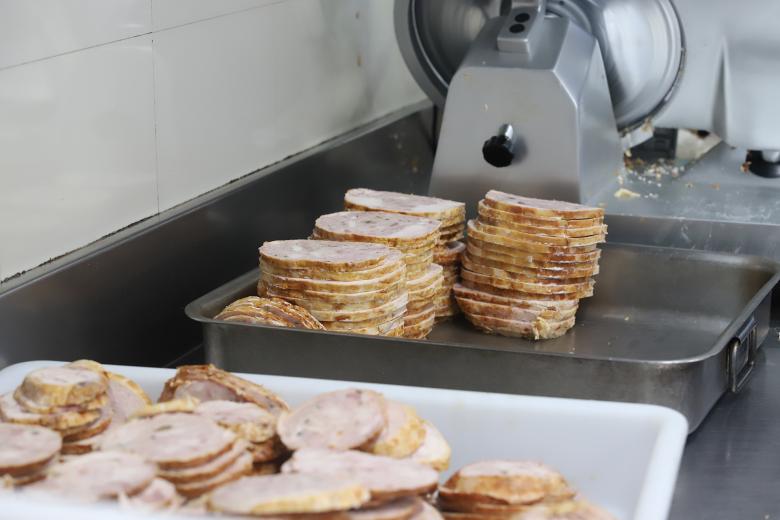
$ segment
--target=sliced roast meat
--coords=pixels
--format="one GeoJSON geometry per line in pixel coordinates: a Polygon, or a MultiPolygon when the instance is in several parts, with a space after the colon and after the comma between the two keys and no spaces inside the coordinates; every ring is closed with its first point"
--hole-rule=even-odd
{"type": "Polygon", "coordinates": [[[449,478],[439,491],[441,497],[448,500],[457,500],[462,497],[484,497],[489,500],[512,505],[528,504],[547,499],[570,498],[574,494],[563,476],[555,470],[541,463],[530,461],[496,460],[487,460],[465,466],[449,478]]]}
{"type": "Polygon", "coordinates": [[[234,463],[236,459],[247,451],[249,445],[245,440],[238,439],[230,449],[208,462],[204,464],[187,468],[175,469],[159,469],[158,475],[178,485],[191,482],[204,480],[212,478],[221,473],[234,463]]]}
{"type": "Polygon", "coordinates": [[[343,511],[359,507],[368,500],[369,494],[365,487],[345,475],[338,476],[301,474],[289,475],[270,475],[245,477],[216,489],[209,499],[209,505],[212,510],[226,513],[244,515],[293,514],[302,513],[319,513],[335,511],[343,511]]]}
{"type": "Polygon", "coordinates": [[[138,455],[114,451],[102,451],[74,458],[51,468],[45,481],[33,486],[34,490],[39,490],[87,501],[95,501],[108,498],[115,498],[121,494],[132,495],[145,489],[155,477],[157,466],[138,455]]]}
{"type": "Polygon", "coordinates": [[[120,424],[126,422],[132,414],[142,407],[151,404],[151,400],[139,385],[128,378],[119,374],[113,373],[109,373],[108,392],[110,406],[113,413],[113,417],[112,421],[120,424]]]}
{"type": "Polygon", "coordinates": [[[344,200],[346,208],[397,213],[434,218],[445,221],[462,219],[465,212],[465,203],[430,197],[401,193],[360,188],[347,190],[344,200]]]}
{"type": "Polygon", "coordinates": [[[420,447],[410,456],[410,460],[429,466],[438,471],[445,471],[449,465],[451,454],[451,449],[445,438],[438,429],[428,422],[424,420],[425,436],[424,441],[420,447]]]}
{"type": "Polygon", "coordinates": [[[211,491],[225,484],[248,474],[252,471],[252,456],[246,452],[241,454],[227,467],[222,471],[215,475],[207,479],[178,484],[176,486],[178,492],[186,497],[195,497],[211,491]]]}
{"type": "Polygon", "coordinates": [[[68,411],[73,412],[77,412],[99,410],[108,404],[108,397],[107,393],[103,393],[94,399],[90,401],[76,405],[58,406],[40,405],[25,395],[20,386],[14,392],[14,398],[23,409],[31,413],[46,414],[54,414],[68,411]]]}
{"type": "Polygon", "coordinates": [[[376,266],[392,253],[393,249],[380,244],[330,241],[326,240],[304,240],[283,240],[266,242],[260,247],[259,252],[262,261],[281,267],[298,268],[358,269],[368,269],[376,266]]]}
{"type": "Polygon", "coordinates": [[[286,447],[281,441],[277,435],[271,439],[260,443],[251,443],[249,450],[253,457],[255,463],[263,463],[275,461],[289,452],[286,447]]]}
{"type": "Polygon", "coordinates": [[[269,412],[253,403],[239,403],[231,401],[215,400],[201,403],[195,408],[194,413],[208,417],[222,426],[234,431],[238,436],[254,443],[260,443],[272,439],[276,433],[276,417],[269,412]]]}
{"type": "Polygon", "coordinates": [[[396,458],[404,458],[415,452],[423,443],[425,436],[425,428],[423,422],[411,407],[394,401],[386,400],[387,418],[386,426],[369,446],[369,451],[375,454],[388,456],[396,458]]]}
{"type": "Polygon", "coordinates": [[[31,372],[24,378],[20,388],[24,396],[40,407],[54,407],[74,405],[79,405],[93,400],[106,393],[107,387],[107,382],[105,377],[94,371],[86,368],[74,366],[56,366],[38,369],[31,372]]]}
{"type": "Polygon", "coordinates": [[[575,219],[600,218],[604,216],[604,208],[592,207],[563,201],[539,199],[520,196],[495,190],[490,190],[483,201],[485,205],[502,211],[530,216],[534,218],[553,219],[575,219]]]}
{"type": "Polygon", "coordinates": [[[190,467],[207,463],[231,448],[236,440],[235,434],[218,426],[214,421],[198,415],[182,413],[171,413],[154,416],[146,419],[133,420],[107,432],[101,440],[100,445],[102,450],[118,450],[138,454],[166,468],[190,467]]]}
{"type": "Polygon", "coordinates": [[[99,418],[101,414],[100,410],[83,411],[64,411],[52,414],[37,414],[26,411],[15,399],[12,392],[0,397],[0,415],[5,422],[24,424],[40,425],[59,430],[64,430],[81,427],[93,422],[99,418]]]}
{"type": "Polygon", "coordinates": [[[359,447],[373,440],[384,429],[386,422],[386,403],[381,395],[373,391],[357,389],[346,389],[318,395],[290,412],[281,415],[278,422],[277,431],[283,443],[290,449],[313,448],[328,448],[338,450],[345,450],[359,447]]]}
{"type": "Polygon", "coordinates": [[[212,365],[186,365],[178,368],[175,376],[166,382],[159,401],[164,401],[189,395],[201,401],[218,400],[225,400],[243,402],[251,402],[277,416],[283,411],[288,409],[287,404],[279,396],[262,386],[217,368],[212,365]]]}
{"type": "Polygon", "coordinates": [[[113,412],[109,405],[100,410],[101,415],[94,421],[83,426],[62,430],[59,431],[63,438],[64,443],[73,442],[93,437],[107,430],[113,419],[113,412]]]}
{"type": "Polygon", "coordinates": [[[174,510],[184,502],[184,498],[177,493],[175,486],[166,480],[159,478],[155,478],[145,489],[130,498],[124,494],[119,496],[121,507],[148,512],[158,512],[174,510]]]}
{"type": "Polygon", "coordinates": [[[282,467],[282,473],[300,473],[337,476],[347,474],[362,484],[370,491],[372,502],[405,496],[426,494],[435,489],[438,482],[438,473],[429,467],[407,459],[396,459],[355,451],[339,451],[316,449],[304,449],[296,452],[282,467]]]}
{"type": "Polygon", "coordinates": [[[348,240],[366,242],[382,243],[395,247],[427,243],[433,244],[438,239],[438,233],[441,223],[437,220],[422,217],[380,212],[366,211],[346,211],[320,216],[315,223],[315,232],[322,238],[329,240],[348,240]]]}
{"type": "Polygon", "coordinates": [[[162,414],[173,413],[192,413],[199,403],[199,400],[189,396],[184,397],[147,405],[135,411],[131,418],[143,418],[150,417],[162,414]]]}
{"type": "Polygon", "coordinates": [[[442,514],[432,505],[426,501],[422,501],[422,506],[418,511],[412,518],[412,520],[442,520],[442,514]]]}
{"type": "Polygon", "coordinates": [[[19,475],[35,471],[43,467],[59,453],[62,443],[60,435],[54,431],[40,426],[0,423],[0,474],[19,475]]]}
{"type": "Polygon", "coordinates": [[[422,508],[423,501],[417,497],[402,497],[374,507],[365,507],[359,510],[349,512],[349,520],[407,520],[416,515],[422,508]]]}

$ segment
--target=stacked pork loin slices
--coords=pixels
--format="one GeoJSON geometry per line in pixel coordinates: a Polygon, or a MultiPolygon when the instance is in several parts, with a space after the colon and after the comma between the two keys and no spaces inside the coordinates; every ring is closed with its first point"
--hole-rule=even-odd
{"type": "Polygon", "coordinates": [[[20,424],[0,423],[0,488],[26,485],[44,478],[48,467],[55,461],[59,455],[62,444],[61,436],[53,430],[40,426],[20,424]]]}
{"type": "Polygon", "coordinates": [[[44,468],[45,479],[25,488],[26,492],[60,496],[82,501],[93,501],[117,499],[125,506],[150,511],[168,511],[183,507],[189,512],[205,512],[203,496],[220,486],[246,475],[276,473],[289,452],[277,435],[277,417],[289,408],[280,397],[263,387],[208,365],[180,366],[175,376],[166,382],[158,403],[145,405],[135,410],[127,421],[118,426],[112,426],[98,437],[96,451],[85,455],[68,457],[60,462],[56,461],[60,436],[54,431],[39,427],[0,424],[0,439],[9,436],[8,449],[19,448],[15,458],[7,457],[0,446],[0,462],[14,480],[8,484],[21,485],[17,471],[44,468]],[[9,432],[9,428],[40,428],[44,432],[9,432]]]}
{"type": "Polygon", "coordinates": [[[538,462],[505,460],[491,460],[469,464],[452,475],[438,490],[437,503],[447,520],[482,520],[516,519],[521,520],[614,520],[612,514],[576,496],[563,476],[553,469],[538,462]]]}
{"type": "Polygon", "coordinates": [[[420,418],[411,407],[385,399],[381,394],[368,390],[346,389],[319,395],[297,408],[280,416],[277,429],[282,442],[293,452],[292,457],[282,465],[281,474],[245,477],[219,488],[208,499],[209,509],[222,513],[246,515],[298,515],[303,518],[320,518],[323,513],[338,513],[339,518],[352,519],[418,520],[440,518],[438,512],[421,499],[436,489],[440,470],[446,469],[450,455],[449,445],[434,427],[420,418]]]}
{"type": "Polygon", "coordinates": [[[458,314],[460,310],[455,299],[453,292],[454,285],[458,283],[461,264],[461,256],[466,247],[464,243],[460,241],[450,241],[445,245],[437,248],[434,257],[434,262],[443,267],[443,283],[441,289],[435,296],[434,302],[436,321],[442,321],[458,314]]]}
{"type": "Polygon", "coordinates": [[[443,283],[443,270],[441,266],[433,263],[434,249],[438,242],[440,222],[434,219],[381,212],[350,211],[324,215],[317,219],[312,235],[314,239],[379,243],[392,247],[402,252],[406,268],[406,286],[408,299],[404,321],[403,337],[422,339],[428,336],[433,327],[435,316],[434,298],[441,290],[443,283]]]}
{"type": "Polygon", "coordinates": [[[235,301],[224,308],[214,319],[219,320],[254,324],[271,325],[322,330],[326,328],[304,308],[290,303],[280,298],[263,298],[255,296],[249,296],[235,301]]]}
{"type": "Polygon", "coordinates": [[[26,488],[25,492],[36,498],[55,496],[65,499],[86,502],[94,502],[118,499],[128,507],[137,508],[144,511],[163,511],[176,509],[184,500],[177,494],[174,486],[157,476],[157,466],[140,455],[118,451],[97,451],[78,457],[72,457],[55,465],[48,471],[46,479],[26,488]]]}
{"type": "Polygon", "coordinates": [[[443,319],[456,314],[458,310],[451,298],[453,285],[457,282],[460,260],[458,255],[465,228],[465,204],[438,198],[358,188],[347,191],[345,195],[345,209],[352,211],[378,211],[430,218],[441,222],[438,239],[434,251],[434,263],[441,265],[444,270],[444,282],[434,301],[436,319],[443,319]]]}
{"type": "Polygon", "coordinates": [[[0,415],[5,422],[20,424],[45,426],[59,433],[62,438],[62,454],[67,455],[88,453],[94,449],[100,436],[110,428],[120,425],[138,408],[152,402],[138,385],[123,376],[109,372],[98,363],[82,360],[65,365],[38,369],[28,374],[16,390],[0,397],[0,415]]]}
{"type": "Polygon", "coordinates": [[[579,299],[593,295],[594,275],[598,273],[599,244],[605,241],[606,227],[603,223],[603,210],[570,203],[527,198],[491,190],[479,204],[477,219],[468,222],[467,246],[462,258],[461,283],[455,286],[455,298],[469,321],[484,331],[533,339],[559,338],[574,326],[579,299]]]}
{"type": "Polygon", "coordinates": [[[159,400],[161,404],[189,399],[193,399],[200,403],[192,409],[193,413],[206,417],[232,432],[246,443],[246,448],[252,456],[253,472],[275,471],[284,459],[287,453],[276,432],[277,417],[289,408],[284,400],[270,390],[210,365],[186,365],[179,368],[175,376],[167,381],[159,400]]]}
{"type": "Polygon", "coordinates": [[[406,284],[406,266],[402,252],[382,244],[303,239],[266,242],[260,248],[260,280],[258,284],[258,294],[271,298],[280,298],[304,308],[328,330],[384,336],[401,336],[404,331],[404,317],[407,310],[408,296],[406,284]]]}

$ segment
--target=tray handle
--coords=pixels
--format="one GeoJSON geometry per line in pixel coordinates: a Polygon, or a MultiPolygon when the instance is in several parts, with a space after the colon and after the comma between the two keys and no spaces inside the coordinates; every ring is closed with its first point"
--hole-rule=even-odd
{"type": "Polygon", "coordinates": [[[753,315],[743,324],[729,344],[728,349],[728,378],[729,390],[733,393],[737,393],[741,391],[747,383],[752,375],[755,364],[755,360],[758,348],[757,339],[757,321],[753,315]]]}

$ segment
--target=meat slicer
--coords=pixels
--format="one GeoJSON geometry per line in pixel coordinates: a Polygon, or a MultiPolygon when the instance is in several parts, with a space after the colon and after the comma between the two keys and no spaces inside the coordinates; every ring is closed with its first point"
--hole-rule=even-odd
{"type": "Polygon", "coordinates": [[[430,188],[434,195],[466,201],[469,208],[491,187],[532,196],[578,201],[606,208],[612,237],[667,245],[759,254],[780,259],[780,179],[780,110],[780,1],[755,1],[752,8],[724,0],[396,0],[395,22],[398,42],[409,69],[423,90],[443,112],[430,188]],[[667,161],[662,167],[625,169],[624,153],[653,135],[654,128],[683,128],[710,131],[723,141],[695,162],[667,161]],[[633,217],[629,227],[620,217],[633,217]]]}

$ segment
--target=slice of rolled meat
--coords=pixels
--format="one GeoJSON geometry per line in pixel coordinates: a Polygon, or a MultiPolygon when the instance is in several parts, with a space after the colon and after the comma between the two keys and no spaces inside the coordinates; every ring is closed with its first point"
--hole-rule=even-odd
{"type": "Polygon", "coordinates": [[[422,508],[423,501],[417,497],[402,497],[388,502],[375,507],[368,507],[355,511],[349,512],[349,520],[407,520],[417,514],[422,508]]]}
{"type": "Polygon", "coordinates": [[[253,403],[239,403],[231,401],[215,400],[201,403],[195,408],[194,413],[208,417],[220,425],[233,431],[240,437],[254,443],[260,443],[272,439],[276,433],[276,419],[274,415],[253,403]]]}
{"type": "Polygon", "coordinates": [[[35,471],[43,467],[58,454],[62,445],[61,437],[55,431],[39,426],[0,423],[0,474],[21,475],[35,471]]]}
{"type": "Polygon", "coordinates": [[[124,495],[120,495],[119,500],[122,507],[138,510],[145,512],[158,512],[174,510],[183,503],[184,499],[177,492],[175,486],[166,480],[159,478],[155,478],[144,490],[131,497],[124,495]]]}
{"type": "Polygon", "coordinates": [[[422,506],[418,511],[412,518],[412,520],[442,520],[442,516],[440,512],[432,505],[426,501],[422,501],[422,506]]]}
{"type": "Polygon", "coordinates": [[[428,422],[424,420],[425,438],[422,444],[410,457],[411,460],[429,466],[438,471],[445,471],[449,465],[451,454],[451,449],[445,438],[438,429],[428,422]]]}
{"type": "Polygon", "coordinates": [[[20,388],[25,397],[42,407],[52,407],[78,405],[94,400],[107,391],[107,379],[95,371],[86,368],[70,366],[56,366],[34,370],[25,377],[20,388]]]}
{"type": "Polygon", "coordinates": [[[77,428],[91,423],[99,418],[101,414],[100,410],[80,411],[72,411],[68,408],[64,408],[65,411],[52,414],[37,414],[26,411],[15,399],[12,392],[0,397],[0,415],[5,422],[20,424],[42,425],[57,430],[66,430],[72,428],[77,428]]]}
{"type": "Polygon", "coordinates": [[[403,404],[388,400],[386,404],[387,408],[387,422],[385,427],[379,435],[370,445],[368,451],[378,455],[384,455],[397,458],[404,458],[415,452],[423,443],[425,436],[425,428],[423,422],[412,408],[403,404]]]}
{"type": "Polygon", "coordinates": [[[179,493],[186,497],[197,497],[248,474],[252,471],[252,458],[251,454],[245,452],[240,455],[224,470],[208,479],[179,484],[176,486],[179,493]]]}
{"type": "Polygon", "coordinates": [[[372,502],[376,502],[404,496],[427,494],[436,488],[438,481],[438,473],[430,467],[405,459],[396,459],[355,451],[339,451],[316,449],[304,449],[296,452],[282,467],[282,473],[306,473],[335,476],[345,474],[349,475],[370,490],[372,502]]]}
{"type": "Polygon", "coordinates": [[[73,442],[93,437],[105,431],[111,424],[113,416],[113,412],[109,405],[100,410],[101,415],[94,421],[84,426],[62,430],[59,431],[63,438],[64,443],[73,442]]]}
{"type": "Polygon", "coordinates": [[[277,429],[282,442],[290,449],[313,448],[328,448],[336,450],[345,450],[360,447],[373,440],[384,429],[386,422],[386,403],[381,395],[373,391],[357,389],[346,389],[318,395],[290,412],[282,414],[279,419],[277,429]]]}
{"type": "Polygon", "coordinates": [[[214,477],[224,471],[235,462],[238,457],[247,452],[248,444],[246,441],[239,439],[234,443],[233,447],[229,450],[210,461],[204,464],[188,468],[174,469],[159,469],[158,475],[178,485],[196,481],[206,480],[214,477]]]}
{"type": "Polygon", "coordinates": [[[38,490],[87,501],[94,501],[116,497],[121,494],[132,495],[145,489],[155,477],[157,466],[138,455],[113,451],[103,451],[77,457],[52,467],[46,480],[31,487],[38,490]]]}
{"type": "Polygon", "coordinates": [[[318,513],[347,510],[359,507],[369,499],[369,492],[361,485],[345,475],[338,476],[301,474],[287,475],[270,475],[245,477],[216,489],[209,499],[209,506],[212,510],[230,514],[251,515],[318,513]]]}
{"type": "Polygon", "coordinates": [[[190,467],[207,463],[231,448],[236,440],[235,434],[219,426],[209,419],[198,415],[181,413],[161,414],[145,419],[133,420],[105,433],[100,443],[101,449],[126,451],[140,455],[166,468],[190,467]]]}
{"type": "Polygon", "coordinates": [[[255,464],[262,463],[271,462],[281,458],[289,451],[277,436],[275,437],[261,443],[251,443],[249,450],[252,453],[255,464]]]}
{"type": "Polygon", "coordinates": [[[22,387],[18,387],[14,392],[14,398],[22,408],[31,413],[46,414],[54,414],[65,411],[71,411],[76,412],[98,410],[104,407],[108,402],[108,397],[107,393],[103,393],[94,399],[77,405],[58,406],[42,405],[27,397],[22,390],[22,387]]]}
{"type": "Polygon", "coordinates": [[[113,373],[108,373],[108,393],[110,406],[113,413],[113,417],[112,421],[120,424],[126,422],[129,417],[141,407],[152,404],[151,400],[139,385],[128,378],[119,374],[113,373]]]}
{"type": "Polygon", "coordinates": [[[465,466],[449,478],[439,490],[440,497],[448,501],[466,500],[496,502],[513,505],[525,505],[547,499],[557,499],[570,498],[574,493],[562,475],[555,470],[541,463],[530,461],[500,460],[486,460],[465,466]]]}
{"type": "Polygon", "coordinates": [[[197,399],[189,396],[156,403],[144,406],[135,411],[131,418],[143,418],[170,413],[192,413],[200,402],[197,399]]]}
{"type": "Polygon", "coordinates": [[[252,402],[276,416],[289,408],[282,398],[271,391],[260,385],[239,377],[210,365],[186,365],[178,368],[175,376],[166,382],[159,401],[164,401],[189,395],[201,401],[218,400],[225,400],[241,402],[252,402]]]}

